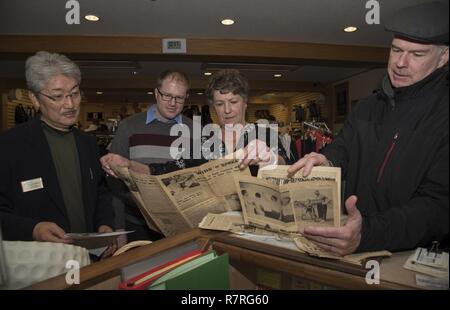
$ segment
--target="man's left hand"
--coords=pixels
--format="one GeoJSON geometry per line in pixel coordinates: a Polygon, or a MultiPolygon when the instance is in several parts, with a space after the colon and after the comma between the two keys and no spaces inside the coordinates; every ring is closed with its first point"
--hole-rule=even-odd
{"type": "Polygon", "coordinates": [[[344,256],[353,253],[359,246],[361,238],[362,217],[356,206],[357,197],[353,195],[346,200],[345,204],[348,214],[347,223],[342,227],[332,227],[312,226],[308,226],[300,230],[300,233],[307,238],[312,241],[319,247],[324,250],[335,255],[344,256]]]}

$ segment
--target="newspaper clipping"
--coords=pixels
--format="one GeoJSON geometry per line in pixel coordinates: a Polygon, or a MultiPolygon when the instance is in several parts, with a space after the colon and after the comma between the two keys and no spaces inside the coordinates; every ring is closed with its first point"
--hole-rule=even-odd
{"type": "Polygon", "coordinates": [[[365,260],[372,257],[384,257],[392,255],[387,251],[370,252],[348,255],[343,257],[334,255],[324,251],[311,241],[299,234],[299,228],[303,225],[322,225],[339,227],[347,218],[341,214],[341,173],[340,168],[326,167],[314,167],[309,177],[302,177],[302,170],[291,178],[287,177],[287,166],[274,166],[260,169],[257,178],[239,175],[235,177],[235,183],[242,206],[242,212],[233,211],[220,214],[207,214],[199,225],[200,228],[233,232],[238,237],[264,244],[269,244],[279,247],[287,248],[321,258],[336,259],[344,262],[362,266],[365,260]]]}
{"type": "Polygon", "coordinates": [[[259,177],[237,176],[235,181],[242,207],[245,224],[258,226],[269,230],[290,233],[295,233],[302,227],[309,225],[334,226],[339,228],[341,219],[340,198],[340,168],[330,167],[315,167],[310,176],[306,177],[301,176],[301,171],[291,178],[287,178],[287,166],[278,166],[272,169],[262,169],[259,173],[259,177]]]}
{"type": "Polygon", "coordinates": [[[211,213],[216,214],[236,210],[241,210],[240,200],[235,186],[234,175],[250,176],[249,169],[240,170],[238,159],[218,159],[197,167],[184,169],[159,176],[137,173],[122,167],[111,167],[115,172],[128,186],[150,228],[160,231],[166,236],[172,236],[186,231],[198,225],[206,214],[211,213]]]}

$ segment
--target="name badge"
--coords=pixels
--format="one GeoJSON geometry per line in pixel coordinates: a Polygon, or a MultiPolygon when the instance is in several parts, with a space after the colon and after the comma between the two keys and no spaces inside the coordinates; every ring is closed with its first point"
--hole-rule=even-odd
{"type": "Polygon", "coordinates": [[[22,190],[24,193],[27,192],[36,190],[44,188],[42,178],[35,178],[37,179],[33,179],[21,182],[22,190]]]}

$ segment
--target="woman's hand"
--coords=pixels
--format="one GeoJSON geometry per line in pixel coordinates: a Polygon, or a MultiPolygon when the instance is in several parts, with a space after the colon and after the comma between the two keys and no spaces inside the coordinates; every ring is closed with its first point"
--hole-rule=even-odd
{"type": "Polygon", "coordinates": [[[263,141],[256,139],[248,143],[248,145],[244,148],[244,153],[242,159],[240,159],[240,168],[243,169],[250,165],[258,165],[261,167],[269,165],[276,165],[278,162],[278,155],[273,152],[263,141]]]}

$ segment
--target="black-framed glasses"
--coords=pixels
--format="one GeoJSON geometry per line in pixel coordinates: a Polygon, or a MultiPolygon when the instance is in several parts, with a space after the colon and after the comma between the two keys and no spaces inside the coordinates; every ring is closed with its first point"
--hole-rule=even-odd
{"type": "Polygon", "coordinates": [[[66,98],[69,97],[73,100],[71,101],[79,101],[81,98],[81,91],[80,90],[74,91],[73,91],[69,94],[60,94],[51,96],[46,94],[42,92],[39,92],[37,93],[49,99],[58,104],[59,104],[63,103],[66,98]]]}
{"type": "Polygon", "coordinates": [[[160,88],[156,88],[158,92],[162,99],[162,100],[167,101],[172,101],[170,100],[174,99],[176,103],[181,104],[183,104],[187,98],[188,97],[188,93],[185,97],[174,96],[167,94],[162,93],[159,89],[160,88]]]}

